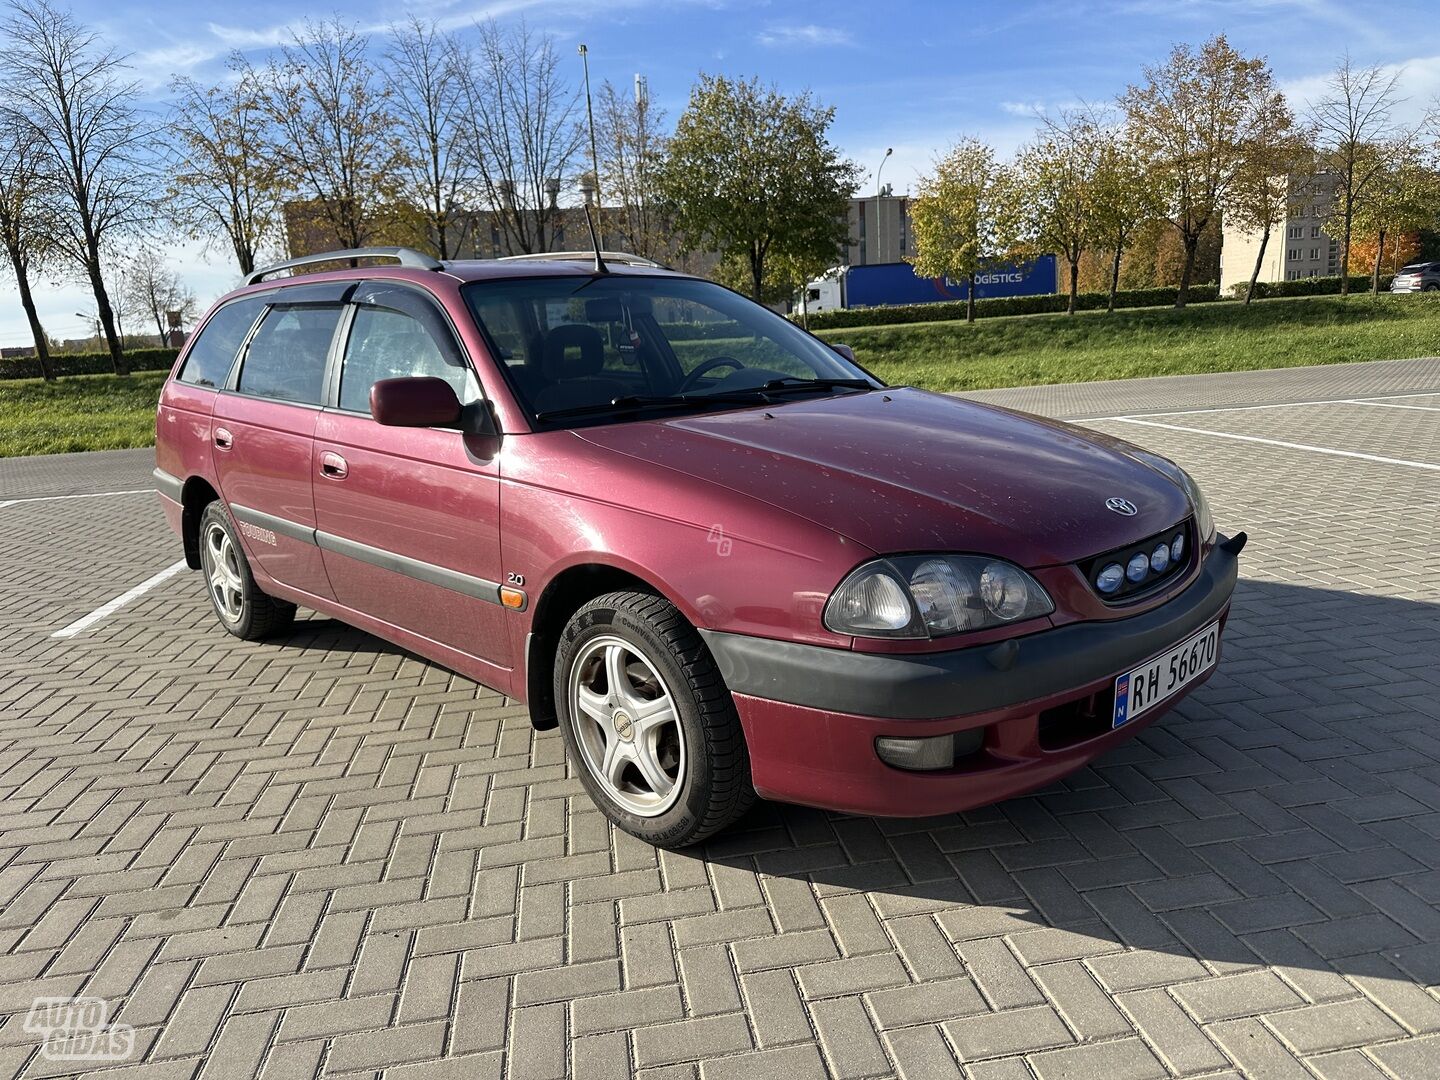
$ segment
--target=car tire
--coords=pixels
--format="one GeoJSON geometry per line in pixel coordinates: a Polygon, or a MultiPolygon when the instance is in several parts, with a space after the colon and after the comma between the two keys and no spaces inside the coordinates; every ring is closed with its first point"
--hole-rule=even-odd
{"type": "Polygon", "coordinates": [[[1426,292],[1435,291],[1440,291],[1440,283],[1431,282],[1424,285],[1422,290],[1426,292]]]}
{"type": "Polygon", "coordinates": [[[582,606],[568,622],[559,640],[554,668],[554,698],[567,753],[595,805],[620,829],[661,848],[681,848],[700,842],[738,820],[755,801],[745,740],[733,700],[703,640],[673,604],[656,594],[617,591],[597,598],[582,606]]]}
{"type": "Polygon", "coordinates": [[[219,622],[230,634],[248,641],[258,641],[288,630],[294,622],[296,605],[268,596],[256,585],[233,521],[221,502],[217,500],[206,505],[199,522],[199,543],[201,562],[208,595],[219,622]]]}

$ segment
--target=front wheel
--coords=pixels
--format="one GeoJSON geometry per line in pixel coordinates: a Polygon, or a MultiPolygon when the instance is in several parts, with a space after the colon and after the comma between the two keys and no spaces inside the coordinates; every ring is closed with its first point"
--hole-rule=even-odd
{"type": "Polygon", "coordinates": [[[210,601],[221,624],[229,633],[246,640],[257,641],[288,629],[293,622],[297,606],[264,594],[256,585],[233,524],[219,500],[206,505],[199,524],[200,556],[210,601]]]}
{"type": "Polygon", "coordinates": [[[567,752],[595,804],[621,829],[660,847],[677,848],[697,843],[739,819],[755,799],[744,738],[730,695],[699,635],[671,603],[651,593],[617,592],[594,599],[576,612],[562,634],[555,662],[554,690],[567,752]]]}

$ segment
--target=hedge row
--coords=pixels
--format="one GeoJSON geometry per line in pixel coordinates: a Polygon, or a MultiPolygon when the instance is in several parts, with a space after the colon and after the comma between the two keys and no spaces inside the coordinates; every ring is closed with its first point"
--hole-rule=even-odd
{"type": "MultiPolygon", "coordinates": [[[[75,353],[71,354],[52,354],[50,358],[51,371],[60,376],[113,373],[113,364],[109,353],[75,353]]],[[[179,352],[175,348],[157,348],[130,349],[124,354],[131,371],[169,370],[179,352]]],[[[0,358],[0,379],[40,378],[42,374],[38,358],[32,357],[0,358]]]]}
{"type": "MultiPolygon", "coordinates": [[[[808,326],[812,330],[922,322],[959,320],[966,318],[966,303],[962,301],[871,307],[813,313],[808,316],[808,326]]],[[[1064,312],[1068,309],[1068,294],[1048,294],[1035,296],[980,298],[975,303],[977,318],[986,317],[1064,312]]],[[[1174,287],[1121,290],[1116,297],[1116,308],[1148,307],[1174,305],[1179,290],[1174,287]]],[[[1081,310],[1105,309],[1109,301],[1108,292],[1084,292],[1077,297],[1077,308],[1081,310]]],[[[1192,285],[1188,294],[1189,303],[1213,302],[1219,299],[1218,284],[1192,285]]]]}
{"type": "MultiPolygon", "coordinates": [[[[1342,277],[1337,275],[1276,282],[1256,282],[1256,299],[1340,294],[1342,277]]],[[[1350,275],[1350,289],[1352,293],[1369,292],[1373,282],[1371,275],[1350,275]]],[[[1231,294],[1237,298],[1244,298],[1248,287],[1248,281],[1231,286],[1231,294]]],[[[1394,275],[1383,274],[1380,279],[1381,292],[1389,290],[1394,275]]]]}

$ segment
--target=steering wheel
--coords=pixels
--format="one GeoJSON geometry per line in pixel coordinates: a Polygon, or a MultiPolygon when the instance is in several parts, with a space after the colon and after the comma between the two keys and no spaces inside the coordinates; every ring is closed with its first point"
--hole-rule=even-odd
{"type": "Polygon", "coordinates": [[[679,387],[679,392],[687,392],[693,390],[699,383],[700,378],[714,369],[727,366],[737,370],[743,370],[745,365],[732,357],[725,355],[717,355],[704,361],[687,375],[682,381],[679,387]]]}

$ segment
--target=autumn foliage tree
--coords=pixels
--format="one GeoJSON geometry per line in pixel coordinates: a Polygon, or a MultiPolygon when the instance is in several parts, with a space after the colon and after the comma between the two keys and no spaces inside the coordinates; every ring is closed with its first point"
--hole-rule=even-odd
{"type": "Polygon", "coordinates": [[[924,277],[948,277],[967,281],[967,322],[974,322],[976,278],[1008,245],[1003,234],[1005,207],[999,184],[1001,171],[991,147],[975,138],[964,138],[936,161],[931,172],[920,179],[911,206],[911,224],[917,253],[911,260],[917,274],[924,277]]]}
{"type": "Polygon", "coordinates": [[[702,74],[676,127],[657,187],[687,248],[718,251],[724,266],[741,275],[756,300],[778,299],[789,292],[795,278],[832,264],[847,237],[847,202],[857,189],[858,168],[828,140],[835,110],[819,105],[808,93],[790,98],[754,79],[742,80],[702,74]],[[772,272],[775,265],[789,268],[779,281],[772,272]]]}
{"type": "Polygon", "coordinates": [[[1080,261],[1096,235],[1095,215],[1096,185],[1096,131],[1086,119],[1077,115],[1064,115],[1046,124],[1034,142],[1022,148],[1004,174],[1000,187],[1004,204],[1002,210],[1014,239],[1007,254],[1017,258],[1034,258],[1046,253],[1062,257],[1068,269],[1068,314],[1076,314],[1080,261]]]}
{"type": "Polygon", "coordinates": [[[40,172],[50,179],[56,201],[46,240],[57,259],[87,283],[93,295],[101,329],[116,374],[128,374],[113,302],[105,278],[105,254],[121,236],[138,230],[155,216],[148,147],[153,133],[139,106],[139,87],[127,77],[126,61],[69,13],[52,6],[47,0],[14,0],[3,28],[6,41],[0,52],[0,86],[6,111],[19,125],[37,152],[40,172]]]}
{"type": "Polygon", "coordinates": [[[264,105],[279,134],[273,149],[289,189],[312,206],[320,224],[345,248],[363,247],[383,229],[387,215],[394,211],[409,158],[394,114],[391,88],[383,83],[369,54],[369,38],[338,18],[308,22],[264,69],[264,105]]]}
{"type": "Polygon", "coordinates": [[[168,208],[179,225],[191,236],[222,239],[231,247],[241,274],[253,273],[262,250],[277,239],[283,190],[272,124],[264,106],[263,87],[257,73],[236,56],[229,63],[230,78],[206,86],[189,77],[174,78],[170,86],[175,101],[167,125],[170,141],[168,208]]]}
{"type": "Polygon", "coordinates": [[[1132,133],[1158,183],[1167,216],[1180,235],[1185,254],[1176,306],[1184,307],[1202,234],[1217,218],[1245,158],[1245,149],[1263,134],[1277,129],[1276,112],[1286,106],[1264,58],[1242,56],[1219,34],[1197,49],[1178,44],[1164,63],[1145,68],[1143,82],[1130,86],[1120,101],[1132,133]]]}

